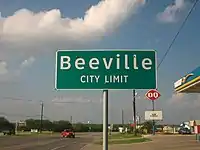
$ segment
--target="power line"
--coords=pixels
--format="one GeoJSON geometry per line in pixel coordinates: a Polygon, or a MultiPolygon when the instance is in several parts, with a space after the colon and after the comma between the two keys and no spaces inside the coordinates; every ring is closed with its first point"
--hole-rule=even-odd
{"type": "Polygon", "coordinates": [[[122,108],[122,125],[124,125],[124,110],[122,108]]]}
{"type": "MultiPolygon", "coordinates": [[[[85,104],[100,103],[97,101],[90,101],[92,100],[84,101],[77,101],[73,100],[75,101],[71,100],[73,101],[57,101],[43,102],[44,103],[60,104],[66,104],[64,103],[69,104],[85,104]]],[[[20,101],[29,102],[41,103],[41,101],[28,99],[19,98],[4,96],[6,97],[1,97],[4,99],[16,101],[20,101]]]]}
{"type": "Polygon", "coordinates": [[[30,99],[26,99],[18,98],[11,97],[5,96],[7,97],[2,97],[3,99],[7,99],[17,101],[24,101],[30,102],[34,101],[30,99]]]}
{"type": "Polygon", "coordinates": [[[178,36],[186,23],[189,17],[193,11],[195,7],[199,1],[200,0],[196,0],[193,5],[186,17],[180,27],[178,31],[174,37],[171,43],[166,51],[159,64],[158,65],[157,70],[163,62],[166,57],[171,49],[171,48],[175,42],[178,36]]]}
{"type": "MultiPolygon", "coordinates": [[[[28,119],[30,118],[35,119],[33,118],[37,119],[36,118],[39,120],[41,115],[42,114],[30,116],[29,115],[17,114],[13,114],[2,112],[0,112],[0,117],[20,117],[28,119]]],[[[50,118],[46,116],[43,115],[43,118],[50,120],[50,118]]]]}
{"type": "Polygon", "coordinates": [[[18,117],[31,118],[40,117],[40,115],[35,115],[31,116],[20,114],[15,114],[17,113],[14,114],[2,112],[0,112],[0,116],[7,116],[18,117]]]}

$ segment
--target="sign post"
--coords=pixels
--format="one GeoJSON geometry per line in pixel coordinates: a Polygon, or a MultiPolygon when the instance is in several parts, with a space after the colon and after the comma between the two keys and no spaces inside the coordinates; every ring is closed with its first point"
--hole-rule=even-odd
{"type": "Polygon", "coordinates": [[[108,150],[108,90],[103,90],[103,150],[108,150]]]}
{"type": "MultiPolygon", "coordinates": [[[[156,110],[155,109],[155,102],[154,104],[155,100],[156,100],[162,95],[156,90],[150,90],[145,94],[146,98],[147,98],[152,101],[152,111],[156,110]]],[[[154,136],[155,134],[155,121],[153,118],[152,122],[153,120],[153,127],[152,130],[154,136]]]]}
{"type": "Polygon", "coordinates": [[[111,89],[115,90],[148,89],[157,89],[157,67],[156,50],[121,50],[58,50],[56,53],[55,86],[55,90],[103,90],[103,150],[108,150],[108,90],[111,89]]]}
{"type": "MultiPolygon", "coordinates": [[[[154,136],[155,134],[155,120],[153,118],[153,129],[152,130],[154,136]]],[[[153,106],[152,111],[156,110],[155,109],[155,104],[153,99],[152,101],[152,108],[153,106]]]]}
{"type": "Polygon", "coordinates": [[[136,137],[137,131],[136,132],[137,127],[136,116],[136,101],[135,103],[136,99],[136,92],[137,91],[133,90],[133,117],[134,123],[135,125],[133,129],[134,130],[134,134],[136,137]]]}

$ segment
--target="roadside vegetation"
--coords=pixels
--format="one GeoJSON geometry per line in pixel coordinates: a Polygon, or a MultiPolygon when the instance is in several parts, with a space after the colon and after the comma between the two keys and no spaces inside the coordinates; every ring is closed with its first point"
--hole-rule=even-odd
{"type": "Polygon", "coordinates": [[[139,134],[136,136],[134,134],[130,133],[125,133],[121,134],[123,133],[119,133],[117,134],[109,135],[109,138],[110,140],[115,139],[131,139],[135,138],[133,139],[137,138],[141,138],[143,136],[139,134]]]}
{"type": "MultiPolygon", "coordinates": [[[[151,139],[142,137],[143,136],[139,134],[135,136],[133,133],[118,133],[110,135],[109,136],[108,143],[111,144],[126,144],[139,143],[144,142],[151,141],[151,139]]],[[[101,140],[99,140],[94,142],[95,144],[99,144],[102,145],[103,141],[102,142],[102,137],[101,140]]]]}
{"type": "MultiPolygon", "coordinates": [[[[43,120],[42,123],[42,134],[50,134],[50,135],[59,133],[65,129],[74,129],[75,132],[102,132],[103,130],[103,125],[101,124],[85,124],[80,122],[71,124],[69,121],[63,120],[57,121],[43,120]]],[[[37,135],[40,131],[41,127],[41,120],[39,119],[29,119],[25,120],[25,125],[21,125],[23,124],[17,126],[17,132],[14,131],[16,131],[16,124],[8,121],[5,117],[0,117],[0,136],[2,136],[6,131],[7,135],[14,135],[15,133],[19,136],[37,135]],[[35,133],[30,131],[32,130],[37,130],[37,132],[35,133]]],[[[136,137],[133,137],[133,134],[112,134],[114,133],[118,133],[119,131],[119,127],[126,129],[127,127],[127,133],[129,133],[133,132],[133,128],[128,124],[115,124],[113,125],[112,126],[112,132],[110,131],[111,136],[109,136],[109,139],[112,140],[117,139],[136,138],[136,137]]],[[[141,135],[147,134],[151,134],[152,132],[152,122],[148,121],[138,125],[137,133],[137,138],[141,137],[141,135]]],[[[157,129],[161,129],[162,131],[162,126],[160,125],[156,125],[157,129]]],[[[163,132],[161,131],[157,130],[159,131],[157,132],[163,132]]]]}

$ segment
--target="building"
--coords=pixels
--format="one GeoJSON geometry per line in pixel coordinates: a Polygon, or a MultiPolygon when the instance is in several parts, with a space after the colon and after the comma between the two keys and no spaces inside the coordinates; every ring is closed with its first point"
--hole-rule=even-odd
{"type": "Polygon", "coordinates": [[[200,120],[193,120],[188,122],[190,122],[190,124],[192,132],[194,132],[194,129],[196,125],[200,125],[200,120]]]}

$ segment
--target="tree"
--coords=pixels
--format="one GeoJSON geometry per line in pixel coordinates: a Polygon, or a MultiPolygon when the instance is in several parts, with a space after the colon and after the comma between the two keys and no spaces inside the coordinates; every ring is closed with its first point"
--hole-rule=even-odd
{"type": "MultiPolygon", "coordinates": [[[[71,123],[69,121],[65,121],[63,120],[51,122],[50,120],[43,120],[42,124],[42,128],[44,132],[45,130],[48,131],[60,132],[64,130],[65,129],[71,129],[72,127],[71,123]]],[[[30,119],[26,120],[26,127],[22,129],[27,130],[31,131],[29,130],[33,129],[40,129],[41,124],[40,120],[39,120],[30,119]]]]}
{"type": "Polygon", "coordinates": [[[0,130],[14,130],[15,129],[15,125],[11,123],[4,117],[0,117],[0,130]]]}
{"type": "Polygon", "coordinates": [[[152,121],[147,121],[143,123],[142,130],[146,129],[147,131],[147,133],[151,133],[152,131],[153,125],[152,121]]]}
{"type": "Polygon", "coordinates": [[[43,130],[50,131],[52,131],[54,127],[54,126],[53,122],[52,122],[48,120],[43,120],[43,130]]]}
{"type": "Polygon", "coordinates": [[[26,120],[26,125],[28,130],[35,129],[40,129],[40,120],[39,119],[37,120],[33,119],[30,119],[26,120]]]}
{"type": "Polygon", "coordinates": [[[102,132],[103,130],[103,125],[101,124],[89,124],[91,125],[87,125],[92,129],[89,131],[94,132],[102,132]]]}
{"type": "Polygon", "coordinates": [[[77,133],[78,132],[88,132],[89,131],[89,127],[86,125],[82,123],[78,123],[74,125],[74,127],[77,133]]]}
{"type": "Polygon", "coordinates": [[[57,121],[53,122],[53,131],[56,132],[60,132],[66,129],[72,129],[72,125],[69,121],[59,120],[61,121],[57,121]]]}

